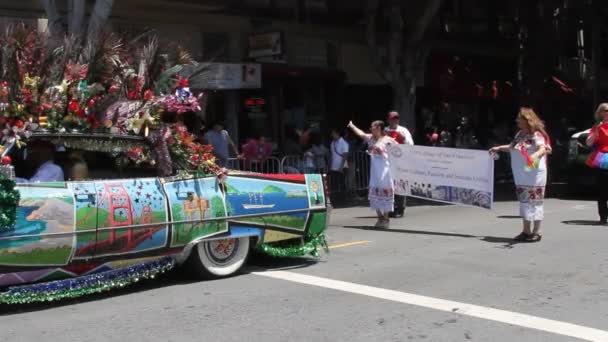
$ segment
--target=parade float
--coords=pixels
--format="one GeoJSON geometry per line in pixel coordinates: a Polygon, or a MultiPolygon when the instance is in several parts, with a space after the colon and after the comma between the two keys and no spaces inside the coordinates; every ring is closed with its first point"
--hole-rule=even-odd
{"type": "Polygon", "coordinates": [[[20,25],[5,30],[1,38],[0,111],[0,152],[2,156],[0,170],[0,304],[18,304],[58,300],[101,292],[153,277],[176,266],[182,266],[198,279],[231,276],[241,269],[252,250],[278,257],[317,255],[319,247],[325,246],[324,233],[328,219],[327,187],[323,175],[266,175],[225,170],[215,164],[211,147],[199,143],[182,122],[182,115],[199,111],[204,94],[194,95],[188,87],[189,80],[205,71],[205,66],[195,63],[183,49],[161,47],[154,36],[144,35],[127,42],[115,35],[107,34],[94,46],[80,46],[72,37],[54,46],[45,35],[20,25]],[[21,183],[14,180],[28,163],[28,145],[34,142],[51,143],[59,155],[78,153],[81,162],[89,163],[89,178],[71,181],[46,183],[21,183]]]}

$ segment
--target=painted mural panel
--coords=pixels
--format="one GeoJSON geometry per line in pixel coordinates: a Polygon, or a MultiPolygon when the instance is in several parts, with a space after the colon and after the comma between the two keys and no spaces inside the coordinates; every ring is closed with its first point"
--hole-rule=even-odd
{"type": "Polygon", "coordinates": [[[181,223],[173,224],[171,247],[183,246],[192,241],[203,237],[207,237],[228,231],[228,226],[226,221],[221,219],[226,217],[226,208],[222,192],[218,189],[217,180],[215,177],[198,179],[186,180],[165,183],[164,188],[169,199],[171,210],[172,222],[185,222],[181,223]]]}
{"type": "Polygon", "coordinates": [[[305,175],[307,186],[308,196],[310,208],[326,208],[326,202],[323,185],[323,180],[321,175],[317,174],[313,174],[309,175],[305,175]]]}
{"type": "Polygon", "coordinates": [[[307,189],[305,184],[293,183],[242,177],[229,177],[227,181],[226,202],[229,214],[237,217],[230,221],[253,223],[253,224],[301,231],[305,230],[308,217],[308,213],[305,209],[309,206],[307,189]],[[240,216],[264,214],[263,216],[251,217],[239,217],[240,216]],[[302,210],[301,212],[290,213],[288,212],[302,210]]]}
{"type": "Polygon", "coordinates": [[[93,256],[95,251],[97,220],[97,194],[94,182],[78,182],[76,183],[69,183],[68,186],[73,192],[75,197],[76,223],[76,249],[74,255],[74,259],[88,258],[93,256]]]}
{"type": "Polygon", "coordinates": [[[97,194],[97,216],[98,228],[95,252],[96,257],[111,255],[116,255],[141,252],[166,247],[168,235],[167,223],[169,219],[165,196],[160,183],[156,178],[144,179],[95,182],[97,194]]]}
{"type": "Polygon", "coordinates": [[[50,265],[64,265],[69,262],[73,252],[75,223],[74,199],[72,191],[66,187],[66,183],[52,183],[46,184],[41,183],[34,185],[18,185],[21,197],[17,213],[17,223],[14,229],[0,232],[0,265],[21,265],[25,266],[50,265]]]}

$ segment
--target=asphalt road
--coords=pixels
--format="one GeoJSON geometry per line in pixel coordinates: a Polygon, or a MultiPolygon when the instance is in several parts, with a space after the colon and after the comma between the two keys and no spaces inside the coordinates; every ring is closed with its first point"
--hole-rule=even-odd
{"type": "Polygon", "coordinates": [[[510,238],[519,233],[520,221],[514,215],[518,210],[515,202],[500,202],[493,211],[451,206],[421,206],[408,208],[405,219],[394,220],[390,230],[382,231],[369,227],[375,222],[368,208],[334,209],[329,235],[332,251],[317,261],[303,259],[289,260],[255,259],[241,276],[216,281],[189,282],[175,272],[155,281],[140,284],[126,290],[65,303],[39,306],[0,308],[0,340],[9,341],[380,341],[581,341],[569,335],[598,340],[608,335],[608,275],[608,227],[594,226],[595,206],[593,202],[549,200],[546,206],[547,216],[543,242],[536,244],[512,244],[510,238]]]}

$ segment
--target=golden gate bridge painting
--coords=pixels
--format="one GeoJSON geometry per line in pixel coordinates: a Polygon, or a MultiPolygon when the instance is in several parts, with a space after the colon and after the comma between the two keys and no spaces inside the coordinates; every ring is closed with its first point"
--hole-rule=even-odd
{"type": "Polygon", "coordinates": [[[96,205],[98,228],[96,243],[83,246],[77,250],[75,256],[90,255],[101,256],[132,253],[164,247],[167,240],[167,227],[164,223],[168,221],[165,197],[158,182],[154,179],[147,180],[114,182],[96,182],[97,196],[97,205],[96,205]],[[159,226],[154,226],[154,223],[159,223],[159,226]]]}

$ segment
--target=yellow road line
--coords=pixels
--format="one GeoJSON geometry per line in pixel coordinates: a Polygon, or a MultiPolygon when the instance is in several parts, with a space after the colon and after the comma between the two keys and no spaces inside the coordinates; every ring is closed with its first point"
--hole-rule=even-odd
{"type": "Polygon", "coordinates": [[[352,242],[346,243],[334,245],[329,246],[328,248],[331,249],[341,248],[346,247],[363,244],[371,243],[371,241],[354,241],[352,242]]]}

